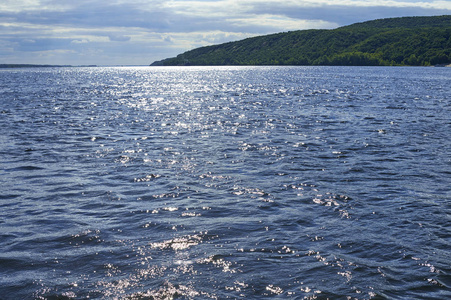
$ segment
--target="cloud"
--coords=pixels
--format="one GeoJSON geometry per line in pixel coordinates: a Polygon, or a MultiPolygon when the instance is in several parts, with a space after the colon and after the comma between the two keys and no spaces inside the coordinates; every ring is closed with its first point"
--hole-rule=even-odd
{"type": "Polygon", "coordinates": [[[72,40],[71,43],[74,44],[84,44],[89,43],[89,41],[85,39],[74,39],[76,40],[72,40]]]}
{"type": "Polygon", "coordinates": [[[126,42],[130,40],[131,38],[132,37],[121,35],[112,34],[108,35],[110,41],[126,42]]]}
{"type": "Polygon", "coordinates": [[[391,17],[451,14],[451,1],[417,0],[343,0],[338,3],[334,0],[250,0],[246,1],[236,0],[111,0],[107,2],[98,0],[59,1],[54,0],[2,0],[0,6],[0,63],[22,62],[27,63],[49,63],[44,59],[51,56],[51,63],[72,64],[108,64],[112,63],[133,64],[148,64],[155,60],[175,55],[195,47],[237,40],[253,36],[300,29],[327,29],[373,19],[391,17]]]}
{"type": "Polygon", "coordinates": [[[17,45],[15,49],[19,51],[30,52],[50,50],[57,50],[55,49],[63,50],[68,48],[72,41],[71,39],[62,39],[56,38],[58,39],[46,38],[39,38],[35,39],[19,39],[15,41],[17,45]]]}
{"type": "MultiPolygon", "coordinates": [[[[360,6],[355,6],[340,4],[341,5],[333,4],[328,5],[319,3],[314,5],[304,6],[297,5],[271,6],[270,3],[260,5],[251,10],[256,14],[261,14],[271,9],[274,14],[278,14],[295,19],[326,20],[332,23],[338,24],[339,26],[348,25],[357,22],[384,18],[408,16],[418,16],[443,15],[451,13],[451,8],[448,4],[449,9],[439,8],[436,5],[424,6],[413,5],[409,6],[401,6],[401,4],[405,5],[405,3],[394,3],[398,5],[385,6],[380,4],[384,2],[374,2],[368,1],[360,4],[360,6]]],[[[345,1],[341,3],[347,3],[345,1]]]]}

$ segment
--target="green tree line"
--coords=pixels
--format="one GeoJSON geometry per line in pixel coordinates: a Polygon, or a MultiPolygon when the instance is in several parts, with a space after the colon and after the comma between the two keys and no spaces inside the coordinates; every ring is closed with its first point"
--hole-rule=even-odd
{"type": "Polygon", "coordinates": [[[166,65],[170,66],[179,65],[337,65],[414,66],[425,66],[451,63],[451,16],[439,16],[435,17],[410,17],[375,20],[351,25],[331,30],[306,30],[287,32],[255,37],[233,42],[199,48],[186,52],[175,57],[156,62],[151,65],[166,65]]]}

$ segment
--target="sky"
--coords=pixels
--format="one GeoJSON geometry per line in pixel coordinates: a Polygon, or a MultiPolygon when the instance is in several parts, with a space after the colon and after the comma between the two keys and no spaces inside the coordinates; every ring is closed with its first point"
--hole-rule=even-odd
{"type": "Polygon", "coordinates": [[[451,15],[451,0],[264,0],[120,0],[0,0],[0,64],[14,63],[27,64],[100,65],[148,65],[155,61],[174,56],[198,47],[238,40],[255,36],[288,31],[310,29],[332,29],[353,23],[382,18],[413,16],[451,15]]]}

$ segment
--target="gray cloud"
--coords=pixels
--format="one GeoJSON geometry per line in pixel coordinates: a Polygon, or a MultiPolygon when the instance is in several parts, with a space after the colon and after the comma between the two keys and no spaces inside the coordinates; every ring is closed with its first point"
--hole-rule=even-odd
{"type": "Polygon", "coordinates": [[[39,38],[35,39],[14,39],[8,40],[16,45],[15,49],[18,51],[30,52],[39,51],[53,50],[58,49],[67,49],[70,45],[73,39],[49,38],[39,38]]]}
{"type": "Polygon", "coordinates": [[[131,38],[128,36],[112,34],[108,35],[110,41],[126,42],[130,40],[131,38]]]}
{"type": "Polygon", "coordinates": [[[443,15],[450,14],[451,11],[446,9],[426,8],[413,6],[409,7],[368,6],[325,5],[313,7],[299,7],[269,6],[267,7],[260,5],[250,10],[256,14],[262,14],[270,10],[275,14],[278,14],[297,19],[308,19],[327,20],[337,24],[340,26],[349,25],[354,23],[377,19],[408,16],[420,16],[443,15]]]}

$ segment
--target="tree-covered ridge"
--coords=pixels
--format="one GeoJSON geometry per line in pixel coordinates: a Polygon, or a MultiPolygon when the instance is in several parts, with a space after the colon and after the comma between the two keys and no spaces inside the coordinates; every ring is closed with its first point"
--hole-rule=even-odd
{"type": "Polygon", "coordinates": [[[156,62],[151,65],[297,65],[404,65],[425,66],[451,63],[451,16],[437,16],[435,17],[411,17],[384,19],[359,23],[331,30],[305,30],[288,32],[250,38],[235,42],[198,48],[181,54],[176,57],[156,62]]]}

